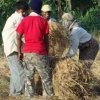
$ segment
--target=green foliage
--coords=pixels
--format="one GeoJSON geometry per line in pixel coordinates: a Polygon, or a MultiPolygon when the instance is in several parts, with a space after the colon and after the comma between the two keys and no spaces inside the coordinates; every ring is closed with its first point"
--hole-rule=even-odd
{"type": "Polygon", "coordinates": [[[11,14],[11,13],[15,11],[14,6],[14,5],[17,0],[0,0],[0,25],[1,23],[0,28],[0,46],[2,44],[1,35],[2,30],[6,20],[11,14]]]}
{"type": "Polygon", "coordinates": [[[17,0],[3,0],[1,1],[0,2],[0,6],[1,16],[4,16],[2,17],[7,18],[12,12],[12,11],[16,10],[14,8],[15,1],[17,0]]]}
{"type": "MultiPolygon", "coordinates": [[[[100,30],[100,8],[97,7],[96,8],[91,8],[90,10],[88,10],[85,16],[81,16],[79,19],[80,19],[83,27],[85,27],[87,30],[91,32],[91,31],[97,31],[100,30]]],[[[97,32],[98,33],[98,32],[97,32]]],[[[98,35],[98,34],[97,35],[98,35]]]]}
{"type": "MultiPolygon", "coordinates": [[[[75,7],[74,5],[74,8],[78,6],[76,5],[80,5],[77,7],[81,8],[82,11],[83,7],[85,10],[85,7],[87,11],[88,10],[87,13],[83,16],[82,17],[80,11],[77,10],[77,8],[72,11],[73,13],[77,18],[81,20],[82,24],[83,27],[90,31],[96,31],[100,30],[100,8],[96,7],[97,8],[92,8],[89,10],[87,8],[88,5],[90,7],[91,4],[95,4],[99,1],[97,0],[71,0],[72,2],[72,7],[74,2],[75,7]],[[85,5],[86,7],[83,6],[85,5]]],[[[10,15],[15,11],[14,4],[18,1],[20,0],[0,0],[0,45],[1,43],[1,33],[4,26],[5,22],[10,15]]],[[[56,19],[60,18],[58,14],[58,4],[57,0],[42,0],[43,2],[43,4],[49,4],[51,6],[52,10],[52,14],[56,19]]],[[[68,0],[61,0],[61,4],[62,10],[63,12],[67,12],[68,10],[68,0]]],[[[24,0],[22,1],[27,1],[27,2],[30,0],[24,0]]]]}

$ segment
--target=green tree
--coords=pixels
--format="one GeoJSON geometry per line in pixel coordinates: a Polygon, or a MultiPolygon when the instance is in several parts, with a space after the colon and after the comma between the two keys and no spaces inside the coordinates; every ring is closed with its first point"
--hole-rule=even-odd
{"type": "Polygon", "coordinates": [[[87,10],[89,10],[91,7],[95,7],[97,4],[97,0],[72,0],[72,9],[75,10],[79,11],[80,15],[81,15],[85,14],[87,10]]]}

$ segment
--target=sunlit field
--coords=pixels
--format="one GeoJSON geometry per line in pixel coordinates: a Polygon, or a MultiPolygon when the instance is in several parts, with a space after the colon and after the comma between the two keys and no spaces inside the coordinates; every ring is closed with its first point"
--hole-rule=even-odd
{"type": "MultiPolygon", "coordinates": [[[[9,97],[8,95],[9,87],[8,89],[9,85],[9,74],[10,76],[8,65],[7,67],[7,62],[3,52],[2,53],[2,49],[0,49],[1,50],[0,55],[0,100],[27,100],[25,96],[24,95],[24,94],[18,97],[9,97]]],[[[94,89],[94,93],[95,93],[92,99],[91,97],[91,100],[100,100],[100,95],[99,97],[100,93],[100,83],[99,85],[100,79],[100,51],[99,51],[94,63],[90,70],[91,70],[91,71],[96,79],[96,81],[91,84],[93,85],[91,85],[94,89]]],[[[52,99],[44,98],[41,96],[35,96],[33,100],[60,100],[55,97],[51,98],[52,99]]],[[[76,56],[72,59],[77,60],[77,56],[76,56]]],[[[72,99],[75,100],[77,99],[72,99]]]]}

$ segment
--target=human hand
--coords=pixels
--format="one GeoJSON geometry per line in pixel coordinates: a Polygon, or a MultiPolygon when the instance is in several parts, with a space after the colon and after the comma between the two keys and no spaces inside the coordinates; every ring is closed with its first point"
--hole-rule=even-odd
{"type": "Polygon", "coordinates": [[[22,62],[23,60],[23,53],[20,53],[19,56],[19,58],[22,62]]]}

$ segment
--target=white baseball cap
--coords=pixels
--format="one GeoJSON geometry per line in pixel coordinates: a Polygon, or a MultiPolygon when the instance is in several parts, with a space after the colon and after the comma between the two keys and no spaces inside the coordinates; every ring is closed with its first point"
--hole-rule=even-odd
{"type": "Polygon", "coordinates": [[[50,5],[46,5],[48,4],[44,5],[43,5],[41,10],[44,12],[51,11],[51,9],[50,5]]]}

